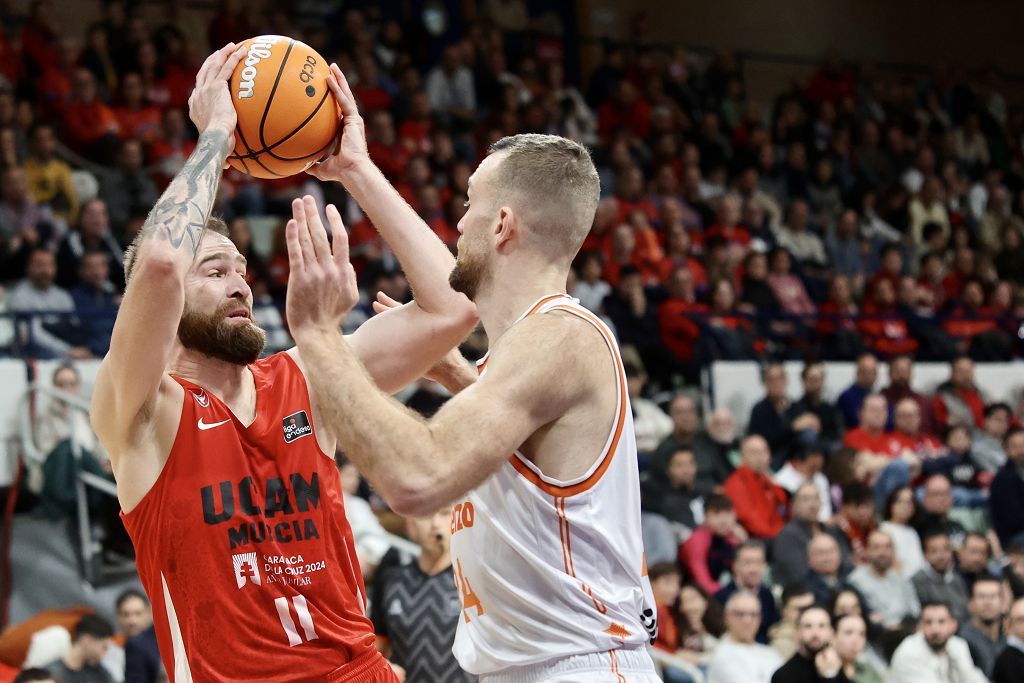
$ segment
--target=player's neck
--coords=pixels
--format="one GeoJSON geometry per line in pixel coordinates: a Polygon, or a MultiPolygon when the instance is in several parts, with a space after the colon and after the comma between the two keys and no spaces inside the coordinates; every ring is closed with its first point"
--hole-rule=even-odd
{"type": "Polygon", "coordinates": [[[251,374],[246,366],[225,362],[188,349],[180,348],[172,361],[169,370],[170,374],[180,377],[202,387],[215,395],[229,406],[243,398],[252,385],[251,374]]]}
{"type": "Polygon", "coordinates": [[[552,294],[565,293],[567,274],[563,269],[550,266],[543,268],[520,268],[503,272],[497,272],[489,282],[482,284],[475,300],[483,326],[491,346],[538,300],[552,294]]]}

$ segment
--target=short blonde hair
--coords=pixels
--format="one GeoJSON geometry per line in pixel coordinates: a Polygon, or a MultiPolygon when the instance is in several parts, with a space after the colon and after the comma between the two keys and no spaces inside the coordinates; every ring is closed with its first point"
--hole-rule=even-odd
{"type": "Polygon", "coordinates": [[[489,154],[504,154],[493,178],[495,189],[504,199],[508,194],[514,209],[523,216],[525,224],[548,243],[565,247],[558,255],[567,260],[575,256],[591,228],[600,196],[600,179],[589,152],[582,144],[560,136],[536,134],[522,134],[502,138],[491,145],[489,154]]]}

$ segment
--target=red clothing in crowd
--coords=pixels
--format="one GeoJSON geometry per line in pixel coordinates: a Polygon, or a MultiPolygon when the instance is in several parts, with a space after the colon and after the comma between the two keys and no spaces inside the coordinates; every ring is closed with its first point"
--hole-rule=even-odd
{"type": "Polygon", "coordinates": [[[848,540],[850,545],[851,556],[854,563],[859,564],[866,562],[865,552],[867,539],[871,532],[875,530],[876,526],[873,520],[865,529],[861,527],[841,513],[835,516],[835,524],[844,534],[848,540]]]}
{"type": "Polygon", "coordinates": [[[698,290],[703,289],[707,284],[707,277],[705,269],[699,260],[689,256],[683,259],[667,255],[661,261],[659,265],[659,280],[662,282],[667,282],[672,272],[677,268],[682,266],[688,269],[693,279],[694,288],[698,290]]]}
{"type": "Polygon", "coordinates": [[[638,99],[629,105],[624,106],[615,100],[610,100],[601,105],[598,110],[599,133],[603,139],[610,140],[615,133],[625,128],[641,138],[647,138],[650,126],[651,110],[650,106],[644,101],[638,99]]]}
{"type": "Polygon", "coordinates": [[[950,394],[953,399],[963,402],[970,410],[973,416],[976,427],[981,428],[984,423],[984,415],[985,403],[979,391],[975,387],[963,388],[957,388],[949,386],[940,386],[933,402],[934,415],[937,423],[944,426],[949,424],[949,411],[943,399],[943,394],[950,394]]]}
{"type": "MultiPolygon", "coordinates": [[[[707,526],[701,525],[691,533],[690,537],[680,546],[679,557],[680,563],[690,574],[695,582],[708,594],[714,594],[722,587],[718,580],[718,577],[712,576],[708,566],[708,555],[715,537],[707,526]]],[[[719,537],[734,548],[738,545],[738,540],[732,537],[719,537]]]]}
{"type": "Polygon", "coordinates": [[[392,183],[400,180],[404,177],[409,160],[411,156],[405,146],[399,143],[389,146],[376,142],[369,142],[368,147],[368,152],[376,165],[392,183]]]}
{"type": "Polygon", "coordinates": [[[858,451],[866,451],[878,455],[883,455],[893,458],[899,455],[903,448],[899,440],[891,434],[882,432],[875,434],[865,431],[863,427],[858,427],[848,431],[843,439],[843,446],[858,451]]]}
{"type": "Polygon", "coordinates": [[[704,234],[704,242],[706,243],[715,237],[719,237],[725,240],[726,244],[748,247],[751,241],[751,237],[748,231],[744,227],[739,225],[728,227],[724,227],[716,224],[710,227],[704,234]]]}
{"type": "Polygon", "coordinates": [[[90,146],[107,134],[120,134],[120,127],[116,117],[111,109],[97,99],[88,104],[74,101],[63,107],[63,125],[61,138],[70,148],[79,153],[86,152],[90,146]]]}
{"type": "Polygon", "coordinates": [[[652,647],[674,654],[680,648],[680,632],[672,606],[657,603],[657,616],[658,634],[652,647]]]}
{"type": "Polygon", "coordinates": [[[731,499],[735,508],[737,519],[751,536],[762,538],[774,538],[782,530],[788,517],[788,497],[785,490],[775,484],[767,475],[755,472],[745,465],[741,465],[726,481],[724,485],[725,494],[731,499]]]}
{"type": "Polygon", "coordinates": [[[693,361],[695,357],[696,344],[700,334],[699,318],[694,318],[689,314],[696,314],[701,317],[707,314],[707,306],[700,303],[669,299],[662,303],[658,310],[659,326],[662,342],[673,356],[680,361],[687,362],[693,361]]]}
{"type": "Polygon", "coordinates": [[[148,143],[158,139],[161,135],[162,129],[161,112],[159,108],[154,106],[144,106],[139,108],[119,107],[114,108],[113,112],[118,121],[120,128],[120,136],[122,140],[135,139],[148,143]]]}
{"type": "Polygon", "coordinates": [[[929,435],[920,432],[915,435],[897,431],[893,431],[888,434],[890,438],[894,439],[899,443],[901,450],[908,450],[918,454],[924,457],[934,457],[940,455],[943,449],[942,443],[937,439],[929,435]]]}
{"type": "Polygon", "coordinates": [[[616,223],[621,223],[626,222],[631,214],[636,211],[640,211],[644,213],[650,223],[655,224],[659,221],[658,209],[650,199],[628,200],[620,197],[616,197],[618,209],[616,219],[616,223]]]}
{"type": "Polygon", "coordinates": [[[910,336],[909,329],[906,321],[893,310],[887,310],[879,309],[871,305],[866,305],[863,312],[867,317],[860,320],[858,326],[867,347],[884,358],[890,358],[897,355],[912,354],[918,349],[918,342],[910,336]]]}
{"type": "Polygon", "coordinates": [[[966,351],[973,337],[984,332],[998,329],[998,324],[986,310],[974,312],[969,311],[959,306],[942,322],[942,329],[958,344],[960,351],[966,351]]]}

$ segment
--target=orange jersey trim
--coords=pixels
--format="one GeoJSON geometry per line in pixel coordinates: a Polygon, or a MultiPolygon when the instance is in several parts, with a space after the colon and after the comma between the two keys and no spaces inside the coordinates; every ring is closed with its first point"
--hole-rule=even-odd
{"type": "Polygon", "coordinates": [[[522,476],[548,494],[557,497],[570,497],[588,490],[598,482],[610,465],[623,431],[626,417],[628,392],[619,354],[614,342],[600,326],[600,320],[588,312],[566,307],[557,307],[552,309],[564,311],[588,321],[596,328],[605,340],[613,354],[619,386],[620,397],[617,422],[615,426],[612,440],[601,456],[600,463],[593,473],[583,481],[570,485],[559,485],[548,482],[515,455],[510,456],[509,461],[522,476]]]}

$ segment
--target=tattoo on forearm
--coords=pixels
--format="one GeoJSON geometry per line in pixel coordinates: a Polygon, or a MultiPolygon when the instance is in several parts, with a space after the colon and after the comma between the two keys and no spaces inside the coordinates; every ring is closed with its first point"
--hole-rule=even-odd
{"type": "Polygon", "coordinates": [[[227,155],[226,143],[227,133],[211,130],[203,133],[200,137],[196,148],[149,214],[143,229],[151,238],[167,240],[174,249],[186,248],[194,256],[199,247],[200,241],[212,208],[217,189],[222,167],[227,155]]]}

